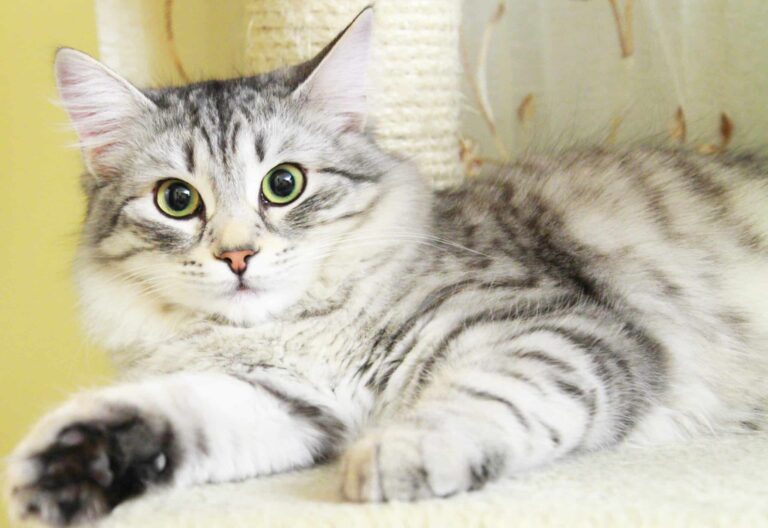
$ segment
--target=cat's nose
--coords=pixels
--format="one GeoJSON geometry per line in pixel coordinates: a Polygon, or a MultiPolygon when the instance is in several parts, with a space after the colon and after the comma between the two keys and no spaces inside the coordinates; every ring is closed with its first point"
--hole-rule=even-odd
{"type": "Polygon", "coordinates": [[[236,250],[229,250],[223,251],[215,255],[216,258],[227,262],[232,272],[238,275],[242,275],[245,271],[247,267],[247,262],[249,258],[256,254],[256,250],[246,249],[240,249],[236,250]]]}

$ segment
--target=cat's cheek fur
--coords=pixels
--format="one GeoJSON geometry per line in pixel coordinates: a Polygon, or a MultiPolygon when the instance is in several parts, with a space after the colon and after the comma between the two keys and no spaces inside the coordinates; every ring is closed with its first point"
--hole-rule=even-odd
{"type": "Polygon", "coordinates": [[[169,309],[156,299],[146,296],[132,284],[123,280],[119,271],[113,270],[93,261],[90,255],[81,251],[76,258],[75,275],[75,283],[80,300],[80,316],[83,328],[90,339],[102,345],[108,350],[118,352],[113,357],[118,366],[131,363],[132,351],[138,351],[152,343],[161,342],[191,322],[189,314],[183,311],[169,309]]]}

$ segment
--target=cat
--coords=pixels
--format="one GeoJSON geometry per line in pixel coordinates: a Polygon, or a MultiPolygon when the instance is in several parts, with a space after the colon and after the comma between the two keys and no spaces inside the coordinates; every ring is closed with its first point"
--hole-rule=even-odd
{"type": "Polygon", "coordinates": [[[494,175],[470,179],[455,189],[431,190],[409,161],[376,146],[367,117],[366,88],[373,13],[368,9],[310,62],[259,76],[141,91],[86,54],[65,48],[56,53],[55,70],[60,95],[78,134],[86,170],[82,183],[89,204],[74,268],[86,330],[111,353],[124,378],[116,385],[79,394],[39,422],[9,458],[7,494],[14,514],[61,526],[99,519],[121,502],[160,487],[244,479],[340,459],[340,493],[350,501],[386,501],[448,496],[576,454],[628,443],[664,442],[704,434],[760,428],[768,384],[768,182],[765,165],[756,157],[723,154],[716,157],[661,148],[587,149],[524,158],[494,175]]]}

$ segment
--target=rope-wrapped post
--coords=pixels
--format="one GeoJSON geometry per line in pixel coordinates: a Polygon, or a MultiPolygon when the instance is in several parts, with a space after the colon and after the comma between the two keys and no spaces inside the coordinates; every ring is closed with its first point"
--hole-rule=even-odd
{"type": "MultiPolygon", "coordinates": [[[[458,182],[461,177],[458,142],[460,103],[460,65],[458,49],[461,0],[378,0],[375,4],[374,46],[371,73],[371,115],[375,123],[378,138],[383,147],[412,159],[424,174],[439,188],[458,182]]],[[[249,23],[247,32],[246,59],[249,71],[260,72],[303,61],[317,53],[367,5],[371,0],[247,0],[245,8],[249,23]]]]}

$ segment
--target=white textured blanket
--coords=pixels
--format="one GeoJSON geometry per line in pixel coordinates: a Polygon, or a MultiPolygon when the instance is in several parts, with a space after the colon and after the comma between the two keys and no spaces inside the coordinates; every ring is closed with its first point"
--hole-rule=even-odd
{"type": "Polygon", "coordinates": [[[418,503],[369,504],[363,505],[342,503],[338,497],[337,465],[237,483],[164,491],[121,505],[101,528],[150,527],[292,527],[440,527],[636,527],[677,526],[768,527],[768,433],[696,440],[689,443],[649,448],[631,448],[579,457],[558,465],[495,484],[480,492],[418,503]]]}

